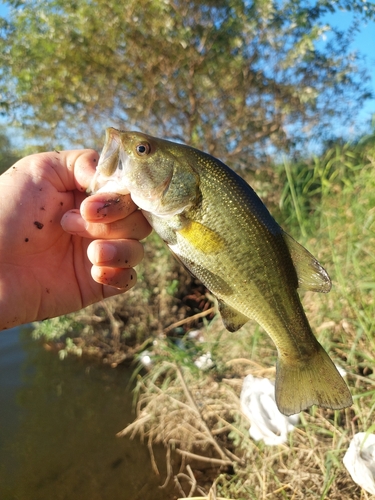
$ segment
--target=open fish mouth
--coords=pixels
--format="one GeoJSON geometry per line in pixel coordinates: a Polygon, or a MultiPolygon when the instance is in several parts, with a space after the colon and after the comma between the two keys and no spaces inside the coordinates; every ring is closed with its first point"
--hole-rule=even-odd
{"type": "Polygon", "coordinates": [[[106,136],[107,134],[106,141],[100,156],[96,172],[89,187],[89,192],[93,194],[100,192],[114,192],[120,194],[129,194],[130,192],[126,184],[126,178],[125,174],[128,165],[129,159],[128,155],[124,152],[119,139],[112,131],[111,129],[107,129],[106,136]]]}

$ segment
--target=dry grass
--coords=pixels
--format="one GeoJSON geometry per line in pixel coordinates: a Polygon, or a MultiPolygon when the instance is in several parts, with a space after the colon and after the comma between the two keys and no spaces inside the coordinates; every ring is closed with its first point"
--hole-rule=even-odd
{"type": "MultiPolygon", "coordinates": [[[[244,375],[251,373],[256,376],[272,376],[274,369],[243,358],[229,360],[225,368],[226,378],[214,371],[207,373],[192,369],[187,359],[175,363],[176,355],[168,344],[159,343],[157,364],[147,376],[138,378],[137,419],[118,435],[138,436],[147,441],[152,457],[152,444],[161,443],[166,447],[169,474],[164,483],[174,481],[182,499],[198,494],[208,496],[214,483],[217,493],[211,493],[212,498],[254,499],[279,498],[308,499],[366,499],[371,497],[354,484],[342,464],[342,458],[352,436],[359,428],[357,405],[367,406],[363,397],[357,399],[354,407],[340,412],[318,409],[314,409],[301,415],[301,423],[289,437],[289,442],[283,446],[271,447],[253,441],[248,434],[249,423],[240,410],[239,396],[244,375]],[[178,455],[181,459],[179,471],[172,465],[178,455]],[[196,481],[190,480],[187,465],[193,469],[196,481]]],[[[221,336],[220,351],[216,353],[218,364],[222,363],[221,355],[230,351],[230,340],[221,336]]],[[[252,335],[250,330],[241,332],[242,341],[252,335]]],[[[350,376],[350,382],[364,383],[356,376],[350,376]]],[[[367,387],[375,387],[375,381],[366,381],[367,387]]],[[[218,333],[206,331],[207,338],[218,333]]],[[[207,347],[213,347],[209,340],[207,347]]]]}

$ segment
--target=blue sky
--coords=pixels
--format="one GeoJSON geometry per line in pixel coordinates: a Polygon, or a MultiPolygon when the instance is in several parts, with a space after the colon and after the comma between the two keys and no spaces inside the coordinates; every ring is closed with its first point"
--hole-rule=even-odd
{"type": "MultiPolygon", "coordinates": [[[[365,57],[368,71],[371,80],[368,84],[375,94],[375,22],[368,22],[367,24],[363,22],[352,44],[352,50],[357,51],[365,57]]],[[[356,119],[356,130],[353,130],[353,134],[357,136],[360,131],[364,132],[369,130],[368,126],[373,115],[375,116],[375,98],[368,100],[356,119]]],[[[327,16],[327,22],[329,22],[334,26],[344,30],[350,25],[352,17],[350,13],[346,12],[338,12],[333,15],[327,16]]],[[[6,17],[8,10],[7,4],[0,1],[0,16],[6,17]]]]}
{"type": "MultiPolygon", "coordinates": [[[[371,82],[368,83],[375,95],[375,22],[362,23],[359,30],[356,35],[352,45],[352,49],[365,56],[368,73],[371,78],[371,82]]],[[[327,21],[331,23],[335,27],[344,30],[350,25],[352,17],[350,13],[346,12],[340,12],[327,17],[327,21]]],[[[370,122],[371,118],[375,113],[375,98],[368,101],[357,120],[360,127],[363,124],[370,122]]]]}

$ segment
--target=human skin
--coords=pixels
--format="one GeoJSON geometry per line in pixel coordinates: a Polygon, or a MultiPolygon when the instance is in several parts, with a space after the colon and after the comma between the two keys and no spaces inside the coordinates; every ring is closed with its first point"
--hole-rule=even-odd
{"type": "Polygon", "coordinates": [[[87,197],[86,191],[94,174],[99,156],[94,150],[74,150],[36,154],[23,158],[0,176],[0,329],[6,329],[21,324],[53,317],[75,311],[100,300],[129,290],[137,282],[134,267],[143,259],[143,246],[139,241],[151,232],[150,226],[129,196],[102,193],[87,197]]]}

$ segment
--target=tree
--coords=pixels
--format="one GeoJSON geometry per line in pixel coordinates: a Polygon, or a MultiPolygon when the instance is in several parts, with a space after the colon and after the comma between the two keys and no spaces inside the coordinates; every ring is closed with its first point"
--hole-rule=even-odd
{"type": "Polygon", "coordinates": [[[0,174],[2,173],[15,163],[21,156],[12,146],[11,142],[3,129],[0,126],[0,174]]]}
{"type": "Polygon", "coordinates": [[[212,153],[234,165],[248,164],[267,150],[292,148],[310,133],[320,134],[337,119],[347,119],[353,105],[369,97],[364,75],[357,67],[358,58],[347,50],[353,29],[344,34],[334,30],[322,21],[325,14],[337,8],[352,8],[358,19],[373,16],[375,6],[367,4],[367,11],[362,0],[287,0],[283,1],[259,0],[107,0],[13,0],[9,22],[3,21],[0,43],[1,72],[0,81],[3,109],[31,135],[70,145],[101,145],[104,127],[137,128],[149,133],[183,141],[212,153]]]}

